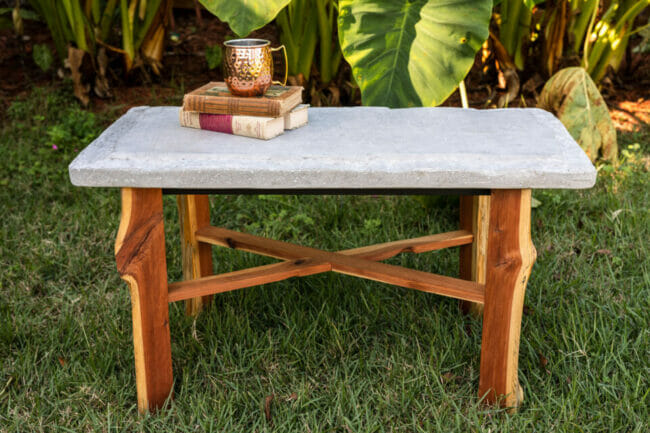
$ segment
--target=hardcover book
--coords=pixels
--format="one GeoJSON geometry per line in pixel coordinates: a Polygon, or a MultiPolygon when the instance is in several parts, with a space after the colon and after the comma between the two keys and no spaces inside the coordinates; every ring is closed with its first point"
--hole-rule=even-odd
{"type": "Polygon", "coordinates": [[[302,102],[302,86],[282,86],[272,85],[263,96],[255,97],[241,97],[232,95],[229,91],[224,82],[211,82],[183,96],[183,107],[185,111],[194,111],[202,113],[257,116],[270,117],[281,117],[302,102]]]}
{"type": "Polygon", "coordinates": [[[201,113],[194,111],[186,111],[183,107],[179,110],[180,126],[207,130],[249,137],[267,140],[277,136],[283,133],[285,121],[284,117],[239,116],[216,114],[201,113]]]}
{"type": "Polygon", "coordinates": [[[308,123],[308,104],[300,104],[294,108],[288,113],[284,117],[284,129],[289,130],[296,129],[305,125],[308,123]]]}
{"type": "Polygon", "coordinates": [[[308,104],[300,104],[281,118],[274,118],[255,116],[238,116],[202,113],[191,111],[186,111],[181,107],[179,113],[179,117],[181,126],[207,130],[268,140],[278,135],[282,134],[283,130],[289,130],[296,129],[305,125],[308,123],[308,104]]]}

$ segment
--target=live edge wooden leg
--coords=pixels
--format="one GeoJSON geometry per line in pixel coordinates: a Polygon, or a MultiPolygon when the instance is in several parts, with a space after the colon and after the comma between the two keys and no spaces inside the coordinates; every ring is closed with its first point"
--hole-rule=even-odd
{"type": "Polygon", "coordinates": [[[162,203],[162,193],[160,189],[122,188],[122,215],[115,246],[115,253],[118,270],[121,276],[129,285],[132,303],[133,334],[138,402],[139,412],[160,408],[171,394],[173,383],[168,308],[167,274],[162,203]]]}
{"type": "Polygon", "coordinates": [[[523,393],[518,378],[518,365],[520,334],[525,288],[537,254],[530,238],[531,190],[493,190],[491,195],[486,278],[479,387],[479,396],[489,403],[499,402],[505,407],[516,408],[523,400],[523,393]]]}
{"type": "MultiPolygon", "coordinates": [[[[178,195],[177,199],[181,231],[183,274],[184,281],[212,275],[213,268],[211,246],[207,244],[198,242],[196,238],[196,231],[201,228],[210,225],[209,200],[208,195],[178,195]]],[[[209,305],[212,299],[212,295],[208,295],[191,299],[185,300],[186,314],[194,316],[198,315],[204,306],[209,305]]]]}
{"type": "MultiPolygon", "coordinates": [[[[474,236],[473,244],[465,245],[460,247],[459,274],[460,278],[481,284],[485,284],[486,278],[487,240],[490,204],[490,196],[484,195],[479,196],[460,196],[460,229],[471,231],[474,236]]],[[[483,304],[466,301],[460,301],[461,310],[466,314],[470,314],[479,317],[483,315],[483,304]]]]}

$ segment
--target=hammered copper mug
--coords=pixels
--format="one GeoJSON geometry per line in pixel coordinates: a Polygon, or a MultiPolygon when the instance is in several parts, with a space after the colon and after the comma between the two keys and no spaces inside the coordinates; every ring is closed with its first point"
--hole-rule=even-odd
{"type": "Polygon", "coordinates": [[[224,72],[225,83],[232,94],[239,96],[262,96],[272,84],[286,85],[288,70],[286,48],[282,45],[276,48],[270,48],[270,41],[261,39],[235,39],[224,42],[225,47],[224,72]],[[284,50],[285,64],[285,76],[283,82],[273,80],[273,64],[272,51],[284,50]]]}

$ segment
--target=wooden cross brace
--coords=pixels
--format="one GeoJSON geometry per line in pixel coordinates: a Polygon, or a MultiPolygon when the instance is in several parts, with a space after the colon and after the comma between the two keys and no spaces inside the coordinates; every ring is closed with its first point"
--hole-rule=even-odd
{"type": "Polygon", "coordinates": [[[214,294],[286,279],[332,271],[460,299],[476,305],[484,305],[482,334],[479,395],[484,401],[514,408],[522,402],[523,394],[518,378],[519,341],[525,289],[536,254],[530,236],[531,190],[491,190],[488,206],[480,206],[480,200],[466,196],[461,199],[461,230],[335,252],[330,252],[210,226],[208,197],[204,195],[185,195],[178,198],[183,239],[184,282],[168,283],[167,275],[161,189],[123,188],[121,221],[115,244],[116,262],[121,276],[129,285],[132,303],[133,335],[138,405],[141,412],[162,407],[173,394],[173,383],[168,302],[186,300],[189,312],[198,312],[205,301],[214,294]],[[420,253],[460,245],[460,279],[395,266],[378,262],[404,252],[420,253]],[[278,263],[212,276],[211,244],[255,253],[285,260],[278,263]]]}
{"type": "Polygon", "coordinates": [[[336,252],[329,252],[211,226],[205,226],[195,231],[196,240],[200,243],[222,246],[285,260],[283,262],[185,281],[171,283],[168,287],[168,298],[170,302],[200,297],[282,280],[293,277],[311,275],[331,271],[364,278],[483,304],[485,286],[474,282],[405,268],[377,262],[404,252],[420,253],[445,248],[471,244],[474,236],[470,231],[462,230],[379,244],[336,252]]]}

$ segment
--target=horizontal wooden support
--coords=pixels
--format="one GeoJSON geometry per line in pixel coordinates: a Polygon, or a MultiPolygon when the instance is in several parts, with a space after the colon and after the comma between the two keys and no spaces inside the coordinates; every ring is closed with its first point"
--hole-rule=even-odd
{"type": "Polygon", "coordinates": [[[473,241],[473,235],[470,231],[464,230],[458,230],[449,232],[421,237],[378,244],[358,248],[339,251],[338,253],[374,261],[382,261],[401,253],[409,252],[414,253],[422,253],[452,247],[471,244],[473,241]]]}
{"type": "Polygon", "coordinates": [[[280,280],[294,276],[303,276],[330,270],[345,274],[423,291],[475,302],[482,303],[484,296],[484,286],[473,282],[371,261],[385,259],[405,251],[422,252],[445,247],[465,244],[472,241],[472,234],[464,230],[403,241],[397,241],[335,253],[215,227],[203,227],[197,231],[196,238],[201,242],[242,250],[289,261],[302,260],[309,260],[309,265],[288,262],[234,272],[170,285],[170,300],[178,300],[210,293],[216,293],[280,280]],[[199,288],[205,283],[211,288],[199,288]]]}
{"type": "MultiPolygon", "coordinates": [[[[297,259],[198,279],[176,282],[169,285],[169,301],[172,302],[212,294],[225,292],[283,280],[288,278],[311,275],[332,270],[331,263],[317,262],[307,258],[297,259]]],[[[384,260],[404,252],[420,253],[450,247],[468,244],[472,243],[473,236],[470,231],[460,230],[445,233],[351,249],[339,251],[340,254],[376,261],[384,260]]],[[[257,238],[262,242],[265,238],[257,238]]]]}
{"type": "MultiPolygon", "coordinates": [[[[371,260],[379,261],[387,259],[404,252],[422,253],[457,246],[471,244],[473,240],[472,232],[465,230],[459,230],[404,240],[383,243],[357,248],[338,251],[339,254],[371,260]]],[[[207,226],[197,231],[196,236],[200,242],[246,251],[276,258],[289,260],[300,257],[294,249],[299,248],[319,252],[323,251],[288,243],[211,226],[207,226]]]]}
{"type": "Polygon", "coordinates": [[[473,282],[392,265],[349,257],[348,260],[332,262],[332,271],[382,282],[417,290],[474,302],[483,303],[484,295],[484,286],[473,282]]]}
{"type": "Polygon", "coordinates": [[[317,262],[308,258],[276,263],[197,279],[172,283],[168,286],[168,296],[169,302],[173,302],[191,298],[225,292],[284,280],[293,277],[306,276],[330,271],[332,266],[328,263],[317,262]]]}

